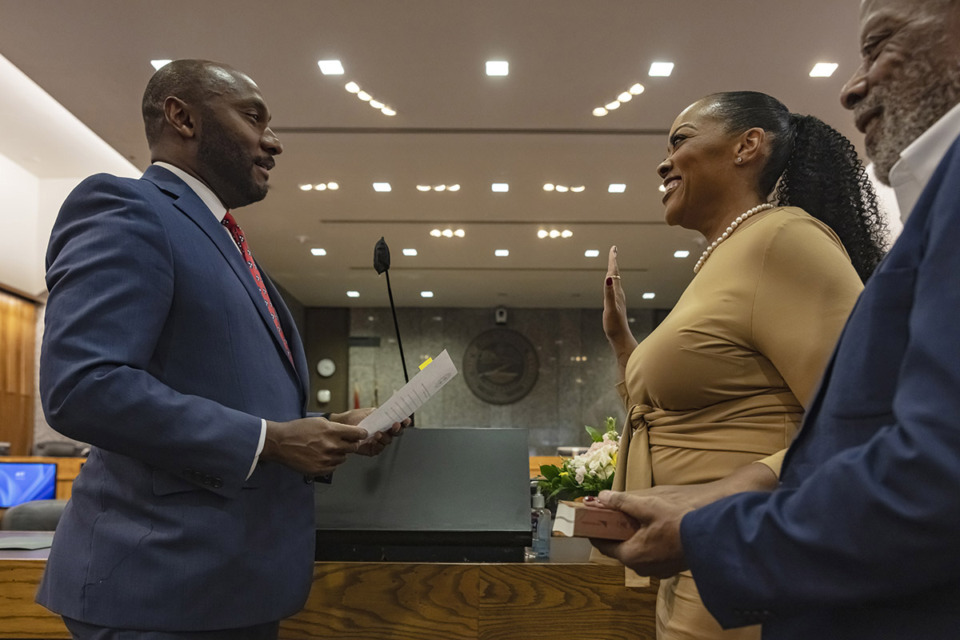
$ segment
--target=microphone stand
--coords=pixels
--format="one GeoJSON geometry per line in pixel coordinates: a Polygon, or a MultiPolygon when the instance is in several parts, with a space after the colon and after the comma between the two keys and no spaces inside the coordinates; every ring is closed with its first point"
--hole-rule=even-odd
{"type": "MultiPolygon", "coordinates": [[[[396,310],[389,277],[390,259],[390,252],[383,236],[375,245],[374,256],[374,267],[378,274],[386,274],[386,279],[389,299],[401,360],[405,382],[409,384],[409,379],[402,344],[396,310]]],[[[410,427],[414,426],[414,417],[411,413],[410,418],[411,422],[410,427]]]]}

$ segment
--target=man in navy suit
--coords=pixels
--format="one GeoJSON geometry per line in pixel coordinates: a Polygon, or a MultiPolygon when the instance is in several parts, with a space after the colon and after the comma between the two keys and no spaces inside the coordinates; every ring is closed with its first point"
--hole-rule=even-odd
{"type": "Polygon", "coordinates": [[[867,284],[840,339],[803,426],[784,463],[780,485],[775,491],[741,493],[711,501],[736,486],[736,478],[712,486],[660,488],[644,495],[601,493],[599,503],[630,513],[641,524],[638,533],[623,543],[595,541],[598,548],[644,574],[666,576],[689,566],[706,606],[725,628],[762,623],[764,639],[960,638],[960,255],[960,0],[863,0],[861,7],[862,64],[844,88],[841,101],[854,115],[879,179],[895,187],[902,213],[908,214],[901,236],[867,284]]]}
{"type": "Polygon", "coordinates": [[[93,445],[58,527],[37,601],[63,616],[75,638],[211,639],[276,638],[279,620],[300,610],[311,587],[315,534],[312,485],[303,479],[330,473],[352,453],[377,454],[401,425],[370,440],[357,424],[370,410],[357,410],[324,418],[305,416],[309,373],[297,329],[276,288],[260,270],[238,228],[228,229],[233,210],[263,199],[281,144],[269,126],[270,112],[255,82],[225,64],[183,59],[163,67],[150,80],[143,99],[143,115],[153,163],[138,181],[97,174],[81,183],[65,201],[52,232],[47,255],[48,299],[40,368],[41,397],[48,422],[61,433],[93,445]]]}

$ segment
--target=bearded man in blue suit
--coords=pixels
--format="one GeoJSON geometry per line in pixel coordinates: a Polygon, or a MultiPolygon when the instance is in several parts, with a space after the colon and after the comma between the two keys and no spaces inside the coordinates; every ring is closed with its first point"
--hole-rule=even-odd
{"type": "Polygon", "coordinates": [[[41,397],[47,420],[58,432],[93,445],[57,530],[37,601],[61,615],[75,638],[212,639],[276,638],[279,620],[300,610],[311,587],[315,534],[312,485],[303,479],[328,474],[352,453],[377,454],[400,427],[371,439],[356,425],[370,410],[310,418],[305,413],[309,377],[301,339],[277,289],[259,269],[238,227],[230,211],[263,199],[281,144],[269,126],[270,112],[256,84],[241,72],[219,63],[181,59],[162,68],[151,78],[143,97],[143,116],[153,164],[138,181],[97,174],[81,183],[65,201],[53,230],[47,254],[48,299],[40,368],[41,397]]]}
{"type": "Polygon", "coordinates": [[[601,550],[646,575],[669,575],[689,566],[705,605],[725,628],[762,623],[764,639],[958,638],[960,630],[960,234],[960,0],[863,0],[861,7],[861,66],[844,88],[841,101],[854,115],[879,179],[895,187],[902,214],[908,214],[902,234],[865,287],[843,333],[802,428],[785,461],[778,489],[729,495],[762,470],[751,464],[736,478],[698,487],[662,487],[642,495],[602,492],[599,502],[632,515],[641,524],[638,533],[624,543],[594,542],[601,550]]]}

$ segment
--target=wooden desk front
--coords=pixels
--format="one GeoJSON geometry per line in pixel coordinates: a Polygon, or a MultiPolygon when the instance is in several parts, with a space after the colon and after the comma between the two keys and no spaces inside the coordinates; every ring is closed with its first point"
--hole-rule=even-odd
{"type": "MultiPolygon", "coordinates": [[[[588,640],[654,640],[655,589],[625,589],[622,568],[588,564],[466,564],[317,562],[314,569],[314,583],[304,610],[281,624],[280,639],[379,640],[529,640],[570,637],[588,640]]],[[[0,561],[0,638],[69,638],[60,618],[32,602],[46,562],[42,559],[14,559],[9,551],[0,561]]]]}

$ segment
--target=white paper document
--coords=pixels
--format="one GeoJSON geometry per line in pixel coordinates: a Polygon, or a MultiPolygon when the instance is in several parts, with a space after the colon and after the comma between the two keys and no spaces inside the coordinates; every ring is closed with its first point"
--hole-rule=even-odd
{"type": "Polygon", "coordinates": [[[403,421],[423,405],[433,396],[451,379],[458,373],[447,351],[444,350],[428,364],[402,388],[391,396],[388,400],[362,421],[359,426],[367,430],[369,435],[388,429],[395,423],[403,421]]]}

